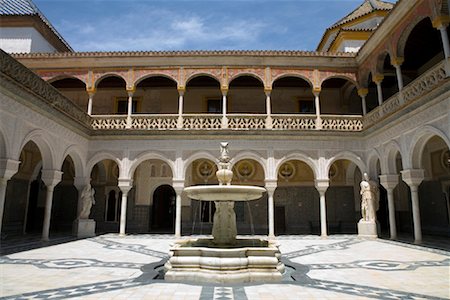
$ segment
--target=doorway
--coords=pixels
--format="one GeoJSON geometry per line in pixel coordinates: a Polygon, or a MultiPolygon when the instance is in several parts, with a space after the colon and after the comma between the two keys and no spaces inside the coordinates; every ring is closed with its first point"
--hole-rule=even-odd
{"type": "Polygon", "coordinates": [[[175,206],[176,194],[174,189],[169,185],[161,185],[154,191],[153,196],[153,205],[151,215],[150,224],[150,231],[154,232],[163,233],[174,233],[175,213],[175,206]]]}

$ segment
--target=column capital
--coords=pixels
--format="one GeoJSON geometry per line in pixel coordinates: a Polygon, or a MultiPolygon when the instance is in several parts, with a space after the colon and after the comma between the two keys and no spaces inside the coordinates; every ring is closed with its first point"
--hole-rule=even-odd
{"type": "Polygon", "coordinates": [[[118,186],[122,193],[126,194],[132,189],[133,185],[133,179],[127,178],[119,178],[118,181],[118,186]]]}
{"type": "Polygon", "coordinates": [[[90,184],[91,180],[91,178],[89,177],[74,177],[74,186],[78,189],[76,190],[82,191],[86,185],[90,184]]]}
{"type": "Polygon", "coordinates": [[[362,97],[368,96],[367,95],[369,91],[368,92],[368,88],[360,88],[359,90],[358,88],[358,92],[357,90],[359,96],[362,97]]]}
{"type": "Polygon", "coordinates": [[[178,86],[177,88],[179,95],[184,95],[185,91],[186,91],[186,87],[184,86],[178,86]]]}
{"type": "Polygon", "coordinates": [[[53,188],[61,181],[63,172],[62,172],[58,170],[42,170],[42,174],[41,178],[47,187],[48,188],[53,188]]]}
{"type": "Polygon", "coordinates": [[[321,91],[321,87],[315,86],[312,91],[314,95],[314,96],[318,96],[319,95],[321,91]]]}
{"type": "Polygon", "coordinates": [[[265,187],[268,193],[273,194],[275,190],[277,187],[277,180],[273,179],[266,179],[265,182],[265,187]]]}
{"type": "Polygon", "coordinates": [[[320,194],[324,194],[327,190],[329,186],[329,179],[315,179],[315,186],[317,190],[318,190],[320,194]]]}
{"type": "Polygon", "coordinates": [[[14,160],[10,159],[0,159],[0,178],[5,178],[3,179],[9,180],[13,175],[17,173],[19,166],[21,162],[19,161],[14,160]]]}
{"type": "Polygon", "coordinates": [[[383,82],[384,76],[383,74],[375,74],[373,77],[373,82],[377,84],[381,84],[382,80],[383,82]]]}
{"type": "Polygon", "coordinates": [[[222,85],[220,89],[222,94],[222,96],[226,96],[228,92],[229,89],[228,86],[222,85]]]}
{"type": "Polygon", "coordinates": [[[272,87],[269,87],[265,86],[264,89],[264,93],[265,91],[266,96],[270,96],[270,95],[272,91],[272,87]]]}
{"type": "Polygon", "coordinates": [[[172,186],[177,194],[181,194],[183,191],[185,187],[185,183],[184,179],[173,179],[172,184],[172,186]]]}
{"type": "Polygon", "coordinates": [[[401,171],[402,179],[405,182],[411,187],[416,187],[420,185],[424,178],[424,170],[422,169],[407,169],[409,170],[405,170],[401,171]]]}
{"type": "Polygon", "coordinates": [[[87,87],[86,90],[89,96],[94,95],[96,92],[96,88],[94,87],[87,87]]]}
{"type": "Polygon", "coordinates": [[[134,86],[128,86],[127,85],[126,90],[128,94],[133,93],[136,91],[136,87],[134,86]]]}
{"type": "Polygon", "coordinates": [[[391,65],[394,66],[400,66],[402,65],[404,61],[404,57],[392,57],[391,60],[391,65]]]}
{"type": "Polygon", "coordinates": [[[384,174],[379,176],[380,180],[380,184],[387,190],[392,190],[396,187],[399,182],[399,175],[395,174],[394,175],[390,174],[384,174]]]}
{"type": "Polygon", "coordinates": [[[450,16],[446,15],[441,15],[436,17],[432,20],[432,24],[433,28],[439,29],[447,26],[450,22],[450,16]]]}

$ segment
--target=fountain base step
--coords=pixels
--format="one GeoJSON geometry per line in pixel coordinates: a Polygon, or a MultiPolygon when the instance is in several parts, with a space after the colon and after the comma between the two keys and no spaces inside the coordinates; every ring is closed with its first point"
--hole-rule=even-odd
{"type": "Polygon", "coordinates": [[[282,275],[285,270],[284,264],[280,262],[280,252],[277,245],[273,242],[260,241],[254,246],[246,246],[249,244],[255,244],[249,240],[237,240],[237,244],[233,247],[222,248],[218,247],[213,248],[204,246],[206,240],[191,240],[178,241],[171,249],[169,261],[165,264],[165,280],[170,281],[180,281],[199,282],[222,283],[268,282],[278,282],[282,280],[282,275]],[[265,244],[266,242],[268,246],[260,246],[265,244]]]}

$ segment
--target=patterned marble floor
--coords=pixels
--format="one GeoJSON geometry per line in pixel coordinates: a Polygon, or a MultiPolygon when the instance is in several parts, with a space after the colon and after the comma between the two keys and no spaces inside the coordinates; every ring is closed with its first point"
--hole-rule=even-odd
{"type": "Polygon", "coordinates": [[[68,242],[41,248],[0,256],[0,299],[174,299],[374,299],[450,299],[450,252],[414,245],[384,240],[365,240],[352,235],[336,235],[324,239],[316,236],[284,236],[278,238],[283,260],[288,267],[283,282],[275,284],[246,284],[236,285],[168,283],[158,278],[158,266],[162,265],[167,258],[167,254],[174,237],[170,235],[130,235],[125,237],[109,234],[92,238],[68,242]]]}

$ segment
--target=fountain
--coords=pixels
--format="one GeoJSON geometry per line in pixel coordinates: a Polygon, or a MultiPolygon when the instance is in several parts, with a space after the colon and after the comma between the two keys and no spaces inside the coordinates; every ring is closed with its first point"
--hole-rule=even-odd
{"type": "Polygon", "coordinates": [[[231,185],[233,174],[231,168],[230,157],[228,153],[228,143],[222,142],[221,147],[221,153],[216,174],[220,185],[198,186],[189,187],[184,189],[189,198],[202,201],[214,201],[216,208],[213,220],[212,239],[189,239],[177,241],[170,251],[170,257],[165,266],[165,279],[169,281],[184,281],[226,283],[263,282],[272,282],[281,281],[285,266],[280,261],[280,252],[275,241],[259,239],[237,239],[236,218],[234,207],[234,201],[247,201],[259,199],[266,190],[261,187],[240,185],[236,186],[231,185]]]}

